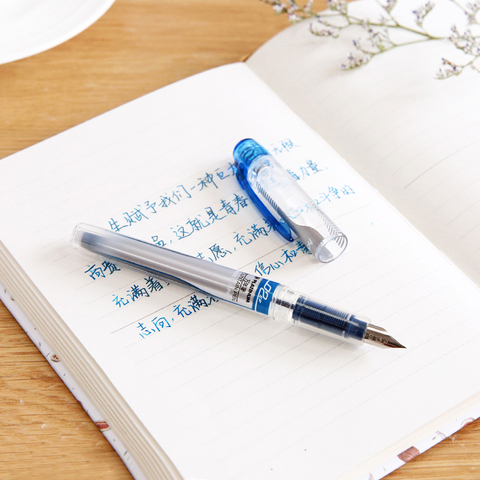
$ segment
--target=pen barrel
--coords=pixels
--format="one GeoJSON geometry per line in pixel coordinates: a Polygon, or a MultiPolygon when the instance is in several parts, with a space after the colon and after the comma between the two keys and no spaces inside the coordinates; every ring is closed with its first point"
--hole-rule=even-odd
{"type": "Polygon", "coordinates": [[[336,338],[341,338],[351,343],[362,343],[364,339],[367,329],[369,323],[367,319],[343,310],[331,305],[321,302],[314,298],[302,294],[290,289],[286,286],[280,285],[273,296],[270,314],[273,318],[289,322],[296,326],[300,326],[309,330],[336,338]]]}
{"type": "Polygon", "coordinates": [[[77,248],[85,249],[93,253],[150,273],[154,276],[198,290],[207,294],[268,316],[273,295],[279,284],[270,280],[210,262],[162,247],[97,227],[80,223],[74,231],[72,237],[72,245],[77,248]]]}
{"type": "Polygon", "coordinates": [[[74,231],[72,237],[72,245],[77,248],[82,248],[96,254],[113,260],[175,283],[190,287],[221,299],[249,308],[253,300],[250,289],[254,289],[260,278],[226,267],[146,242],[97,227],[80,223],[74,231]]]}

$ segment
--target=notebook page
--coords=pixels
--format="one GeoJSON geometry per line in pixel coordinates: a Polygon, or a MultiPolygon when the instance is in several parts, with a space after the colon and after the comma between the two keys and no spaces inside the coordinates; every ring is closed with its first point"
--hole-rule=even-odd
{"type": "MultiPolygon", "coordinates": [[[[480,234],[480,166],[477,160],[480,141],[480,93],[478,72],[466,69],[460,76],[443,80],[434,78],[444,57],[460,63],[467,60],[447,40],[400,47],[373,58],[370,63],[356,70],[342,71],[340,66],[354,48],[351,41],[362,36],[361,30],[344,30],[337,39],[315,37],[308,32],[309,21],[283,31],[258,51],[248,63],[291,107],[431,240],[479,285],[480,281],[480,251],[478,239],[480,234]]],[[[439,2],[425,20],[425,26],[431,32],[449,36],[451,23],[464,24],[466,16],[450,2],[439,2]]],[[[377,19],[380,12],[376,2],[355,2],[349,6],[352,11],[367,11],[377,19]]],[[[413,5],[403,16],[412,23],[414,17],[411,11],[419,5],[413,5]]]]}
{"type": "Polygon", "coordinates": [[[186,479],[301,479],[338,478],[376,455],[388,457],[411,446],[405,438],[430,423],[442,425],[457,405],[478,394],[480,386],[464,367],[480,360],[479,294],[468,279],[423,238],[351,168],[262,84],[245,65],[233,65],[197,76],[146,96],[0,162],[0,174],[7,187],[0,195],[0,239],[136,413],[186,479]],[[288,284],[294,288],[370,317],[408,346],[407,350],[389,352],[371,347],[358,348],[282,324],[98,258],[71,250],[70,233],[78,222],[90,223],[288,284]],[[347,251],[331,264],[320,265],[298,243],[285,244],[253,208],[231,173],[231,153],[236,142],[250,135],[269,148],[349,236],[347,251]]]}

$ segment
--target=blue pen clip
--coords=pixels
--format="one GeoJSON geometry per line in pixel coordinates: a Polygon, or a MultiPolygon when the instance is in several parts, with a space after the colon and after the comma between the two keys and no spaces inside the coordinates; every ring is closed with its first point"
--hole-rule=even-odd
{"type": "Polygon", "coordinates": [[[241,186],[247,193],[250,198],[263,217],[270,223],[273,228],[277,231],[288,241],[294,241],[291,229],[286,223],[276,218],[258,196],[253,189],[248,179],[248,173],[251,165],[258,157],[270,156],[269,152],[252,139],[245,139],[238,143],[234,150],[234,155],[237,179],[241,186]]]}
{"type": "Polygon", "coordinates": [[[345,249],[347,245],[347,238],[335,224],[318,206],[265,148],[252,139],[244,139],[235,146],[233,154],[235,161],[236,175],[239,182],[261,214],[286,240],[291,241],[298,237],[317,259],[323,263],[327,263],[338,257],[345,249]],[[261,197],[267,202],[262,202],[261,197]]]}

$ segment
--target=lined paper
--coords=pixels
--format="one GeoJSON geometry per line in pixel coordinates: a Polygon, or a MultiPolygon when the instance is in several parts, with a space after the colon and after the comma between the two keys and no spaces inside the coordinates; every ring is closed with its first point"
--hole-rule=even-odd
{"type": "MultiPolygon", "coordinates": [[[[402,46],[377,56],[367,65],[355,70],[342,71],[340,66],[354,48],[351,41],[362,37],[362,28],[343,30],[338,39],[313,37],[308,31],[310,22],[305,22],[283,32],[265,45],[249,60],[249,64],[289,105],[441,250],[447,254],[475,283],[480,284],[480,248],[478,240],[480,235],[480,167],[477,160],[480,141],[480,97],[478,72],[468,69],[457,77],[441,80],[435,78],[444,57],[461,63],[467,60],[447,40],[402,46]]],[[[426,21],[426,28],[449,37],[451,24],[462,25],[466,20],[463,12],[440,0],[426,21]]],[[[372,15],[379,14],[377,2],[356,2],[350,8],[364,10],[372,15]]],[[[412,21],[414,15],[406,11],[405,18],[412,21]]]]}
{"type": "MultiPolygon", "coordinates": [[[[445,422],[445,414],[478,392],[479,384],[463,366],[478,362],[480,349],[479,294],[468,279],[385,201],[348,164],[280,101],[245,65],[232,65],[196,76],[142,98],[0,162],[0,174],[11,188],[0,193],[2,250],[10,252],[18,262],[172,460],[185,479],[331,479],[347,474],[370,458],[402,443],[404,438],[430,422],[445,422]],[[71,231],[79,221],[97,225],[291,285],[296,289],[371,318],[408,346],[407,350],[388,352],[368,346],[358,348],[265,318],[212,298],[74,250],[69,243],[71,231]],[[256,212],[233,177],[230,167],[234,145],[244,137],[253,137],[270,150],[350,238],[346,253],[330,264],[320,265],[299,243],[285,243],[256,212]]],[[[2,269],[2,282],[9,285],[2,269]]]]}

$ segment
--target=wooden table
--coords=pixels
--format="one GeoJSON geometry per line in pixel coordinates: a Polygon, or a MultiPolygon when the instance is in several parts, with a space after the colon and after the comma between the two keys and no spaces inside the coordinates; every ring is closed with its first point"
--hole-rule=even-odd
{"type": "MultiPolygon", "coordinates": [[[[256,0],[117,0],[108,12],[90,28],[60,46],[26,59],[0,66],[0,158],[7,156],[146,93],[191,75],[219,65],[234,62],[248,55],[276,33],[288,26],[287,18],[274,16],[270,8],[256,0]]],[[[131,478],[123,463],[3,305],[0,305],[0,479],[81,479],[85,478],[118,479],[131,478]]],[[[476,421],[389,476],[388,480],[413,479],[480,480],[480,422],[476,421]]]]}

